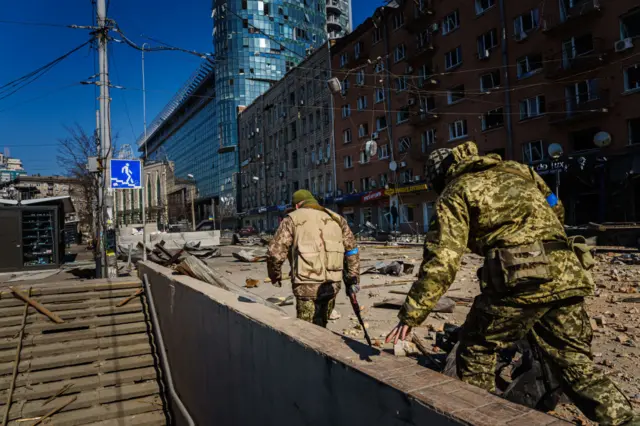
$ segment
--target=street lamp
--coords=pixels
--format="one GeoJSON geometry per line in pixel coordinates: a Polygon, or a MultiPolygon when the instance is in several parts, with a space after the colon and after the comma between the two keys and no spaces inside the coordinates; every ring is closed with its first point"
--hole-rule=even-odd
{"type": "MultiPolygon", "coordinates": [[[[142,44],[142,58],[141,62],[142,66],[142,85],[143,107],[143,118],[144,140],[144,149],[145,155],[143,165],[147,160],[147,134],[146,111],[146,100],[145,79],[145,75],[144,54],[146,43],[142,44]]],[[[143,260],[146,261],[147,259],[146,246],[147,242],[146,229],[146,201],[149,197],[148,192],[152,189],[147,187],[148,179],[144,179],[144,173],[142,177],[143,181],[142,201],[141,199],[143,222],[143,244],[145,247],[143,250],[143,260]]]]}
{"type": "Polygon", "coordinates": [[[196,231],[195,213],[194,202],[195,198],[196,180],[193,174],[188,174],[187,177],[193,181],[192,193],[191,202],[192,223],[193,232],[194,231],[196,231]]]}

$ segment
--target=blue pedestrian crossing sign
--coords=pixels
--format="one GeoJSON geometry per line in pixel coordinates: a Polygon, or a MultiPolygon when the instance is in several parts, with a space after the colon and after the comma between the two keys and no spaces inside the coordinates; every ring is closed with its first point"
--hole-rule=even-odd
{"type": "Polygon", "coordinates": [[[112,159],[110,163],[110,187],[114,189],[138,189],[142,188],[142,164],[140,160],[116,159],[112,159]]]}

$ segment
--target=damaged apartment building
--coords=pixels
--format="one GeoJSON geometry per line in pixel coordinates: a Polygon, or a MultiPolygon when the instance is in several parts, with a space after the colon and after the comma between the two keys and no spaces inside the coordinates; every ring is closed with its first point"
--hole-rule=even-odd
{"type": "Polygon", "coordinates": [[[251,225],[261,230],[273,230],[277,228],[281,214],[290,204],[292,193],[299,189],[309,189],[320,202],[329,207],[334,203],[335,168],[333,163],[331,97],[326,83],[330,75],[329,45],[324,45],[315,51],[239,114],[238,118],[240,170],[235,181],[237,194],[243,225],[251,225]]]}
{"type": "Polygon", "coordinates": [[[428,190],[424,178],[424,163],[429,153],[436,148],[453,147],[468,140],[476,141],[481,154],[492,153],[533,166],[552,189],[557,190],[567,209],[567,224],[582,224],[591,221],[640,221],[640,185],[636,177],[640,171],[640,44],[640,9],[634,1],[565,0],[508,2],[495,0],[422,0],[391,2],[377,10],[373,16],[332,46],[332,75],[342,80],[342,93],[334,95],[338,210],[357,225],[368,221],[388,228],[391,208],[396,207],[401,230],[426,232],[436,194],[428,190]],[[368,140],[375,140],[379,150],[374,156],[365,149],[368,140]]]}

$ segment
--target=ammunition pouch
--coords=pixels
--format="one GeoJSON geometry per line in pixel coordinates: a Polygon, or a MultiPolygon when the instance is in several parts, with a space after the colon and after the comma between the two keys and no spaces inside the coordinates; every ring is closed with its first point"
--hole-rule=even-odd
{"type": "Polygon", "coordinates": [[[574,236],[568,238],[568,245],[575,254],[580,262],[582,266],[585,270],[589,270],[593,268],[596,262],[592,255],[590,246],[587,245],[585,237],[581,236],[574,236]]]}
{"type": "MultiPolygon", "coordinates": [[[[532,287],[536,287],[552,280],[549,263],[544,244],[539,241],[532,244],[512,247],[491,249],[486,255],[484,265],[481,271],[481,280],[492,293],[497,294],[520,292],[532,287]]],[[[565,249],[569,248],[564,244],[565,249]]]]}

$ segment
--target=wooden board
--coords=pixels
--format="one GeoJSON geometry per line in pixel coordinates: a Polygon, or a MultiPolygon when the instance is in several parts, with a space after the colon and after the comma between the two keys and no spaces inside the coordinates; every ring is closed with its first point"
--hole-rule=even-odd
{"type": "MultiPolygon", "coordinates": [[[[57,324],[30,307],[28,311],[9,415],[10,425],[25,425],[24,419],[42,416],[64,405],[44,423],[67,426],[92,424],[96,426],[149,425],[166,425],[168,420],[166,415],[165,398],[161,398],[160,375],[149,332],[150,328],[144,293],[120,308],[115,305],[142,287],[140,281],[130,278],[116,280],[89,280],[71,284],[67,282],[36,285],[20,285],[20,289],[27,291],[32,287],[32,298],[63,319],[65,323],[57,324]]],[[[24,303],[3,290],[0,296],[0,405],[0,413],[5,411],[15,361],[15,352],[22,323],[24,303]]]]}

